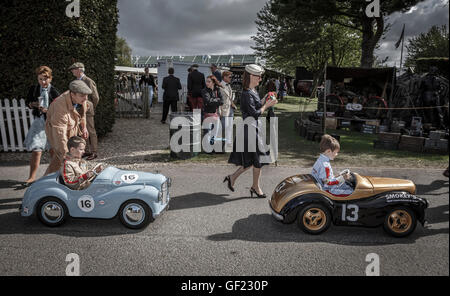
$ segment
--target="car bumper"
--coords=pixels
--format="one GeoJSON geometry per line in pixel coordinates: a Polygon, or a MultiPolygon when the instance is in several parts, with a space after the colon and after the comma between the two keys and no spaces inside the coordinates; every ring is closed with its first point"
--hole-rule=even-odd
{"type": "Polygon", "coordinates": [[[270,200],[269,202],[269,206],[271,211],[272,217],[278,221],[284,221],[284,217],[278,213],[273,209],[271,203],[270,205],[270,200]]]}

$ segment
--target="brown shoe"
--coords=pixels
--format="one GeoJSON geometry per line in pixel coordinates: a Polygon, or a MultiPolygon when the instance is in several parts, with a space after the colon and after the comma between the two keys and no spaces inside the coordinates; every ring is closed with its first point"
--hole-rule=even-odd
{"type": "Polygon", "coordinates": [[[96,153],[95,152],[93,153],[88,157],[87,158],[86,160],[90,161],[96,159],[98,157],[96,153]]]}
{"type": "Polygon", "coordinates": [[[447,168],[443,173],[444,176],[448,178],[449,176],[449,168],[447,168]]]}

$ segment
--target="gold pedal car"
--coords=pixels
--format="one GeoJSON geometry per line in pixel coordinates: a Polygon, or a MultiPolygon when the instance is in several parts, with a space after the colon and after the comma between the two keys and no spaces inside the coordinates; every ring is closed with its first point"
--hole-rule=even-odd
{"type": "Polygon", "coordinates": [[[376,227],[383,225],[386,232],[395,237],[405,237],[411,234],[415,229],[418,220],[423,226],[425,222],[425,210],[428,206],[428,201],[424,198],[416,196],[416,186],[412,181],[399,179],[363,176],[356,173],[350,173],[352,177],[348,182],[354,190],[352,194],[347,196],[337,196],[323,190],[321,184],[311,175],[305,174],[288,177],[278,184],[269,202],[273,217],[284,223],[292,223],[296,220],[299,227],[305,232],[311,234],[320,234],[327,230],[331,224],[342,226],[353,226],[376,227]]]}

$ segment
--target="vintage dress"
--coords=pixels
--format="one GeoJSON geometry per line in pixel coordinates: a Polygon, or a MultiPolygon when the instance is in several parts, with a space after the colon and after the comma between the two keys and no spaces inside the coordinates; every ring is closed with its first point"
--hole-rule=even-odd
{"type": "Polygon", "coordinates": [[[349,195],[353,192],[353,188],[347,184],[342,176],[336,177],[334,176],[332,168],[330,163],[330,159],[325,155],[321,154],[317,160],[314,165],[311,173],[316,180],[322,185],[322,189],[334,195],[340,196],[341,195],[349,195]]]}
{"type": "MultiPolygon", "coordinates": [[[[45,130],[45,126],[46,114],[41,112],[38,108],[33,107],[32,109],[33,118],[33,122],[29,129],[24,142],[25,147],[29,152],[34,151],[40,151],[49,150],[50,146],[47,140],[45,130]]],[[[36,85],[31,87],[30,88],[27,96],[26,103],[27,106],[34,102],[39,102],[42,107],[48,109],[50,104],[61,94],[57,91],[54,87],[50,85],[44,90],[40,85],[36,85]]]]}
{"type": "Polygon", "coordinates": [[[243,131],[236,131],[237,135],[233,144],[233,151],[230,155],[228,162],[246,168],[253,166],[259,168],[270,163],[270,156],[269,158],[270,151],[262,152],[260,146],[265,147],[263,139],[261,135],[261,130],[262,124],[259,118],[261,114],[261,109],[263,105],[258,94],[253,90],[244,90],[241,96],[241,107],[242,117],[244,121],[249,117],[253,118],[252,126],[243,125],[243,131]],[[239,140],[239,132],[243,132],[244,143],[243,147],[244,151],[238,151],[237,140],[239,140]],[[249,128],[255,128],[256,132],[256,139],[252,137],[254,139],[249,139],[249,128]],[[256,146],[256,151],[250,151],[250,147],[249,144],[253,144],[256,146]]]}

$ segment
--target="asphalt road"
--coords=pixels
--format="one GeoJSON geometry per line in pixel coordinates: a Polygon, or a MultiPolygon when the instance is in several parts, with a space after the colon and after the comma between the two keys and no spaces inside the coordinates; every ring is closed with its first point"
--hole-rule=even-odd
{"type": "MultiPolygon", "coordinates": [[[[230,192],[222,182],[224,177],[234,171],[234,166],[215,166],[209,165],[181,166],[161,165],[158,169],[164,174],[173,178],[174,183],[171,189],[172,198],[170,209],[142,231],[132,231],[122,226],[118,220],[91,220],[71,219],[59,228],[53,229],[43,226],[35,217],[21,218],[18,209],[25,191],[18,180],[25,180],[28,170],[27,166],[0,166],[0,275],[65,275],[68,264],[66,257],[70,252],[80,256],[80,275],[142,275],[241,276],[354,275],[365,276],[367,264],[366,255],[376,253],[379,257],[381,275],[449,275],[449,188],[448,179],[443,177],[440,170],[354,169],[361,174],[410,179],[416,183],[419,195],[427,198],[430,204],[427,214],[429,225],[426,229],[418,224],[416,231],[409,238],[397,239],[386,235],[382,228],[370,229],[364,228],[331,226],[329,230],[320,236],[310,236],[300,231],[295,224],[285,225],[276,221],[271,217],[267,199],[251,199],[249,193],[252,175],[249,171],[239,179],[234,193],[230,192]]],[[[263,190],[270,195],[278,182],[283,178],[298,173],[309,173],[309,169],[290,167],[265,167],[263,173],[263,190]]]]}

